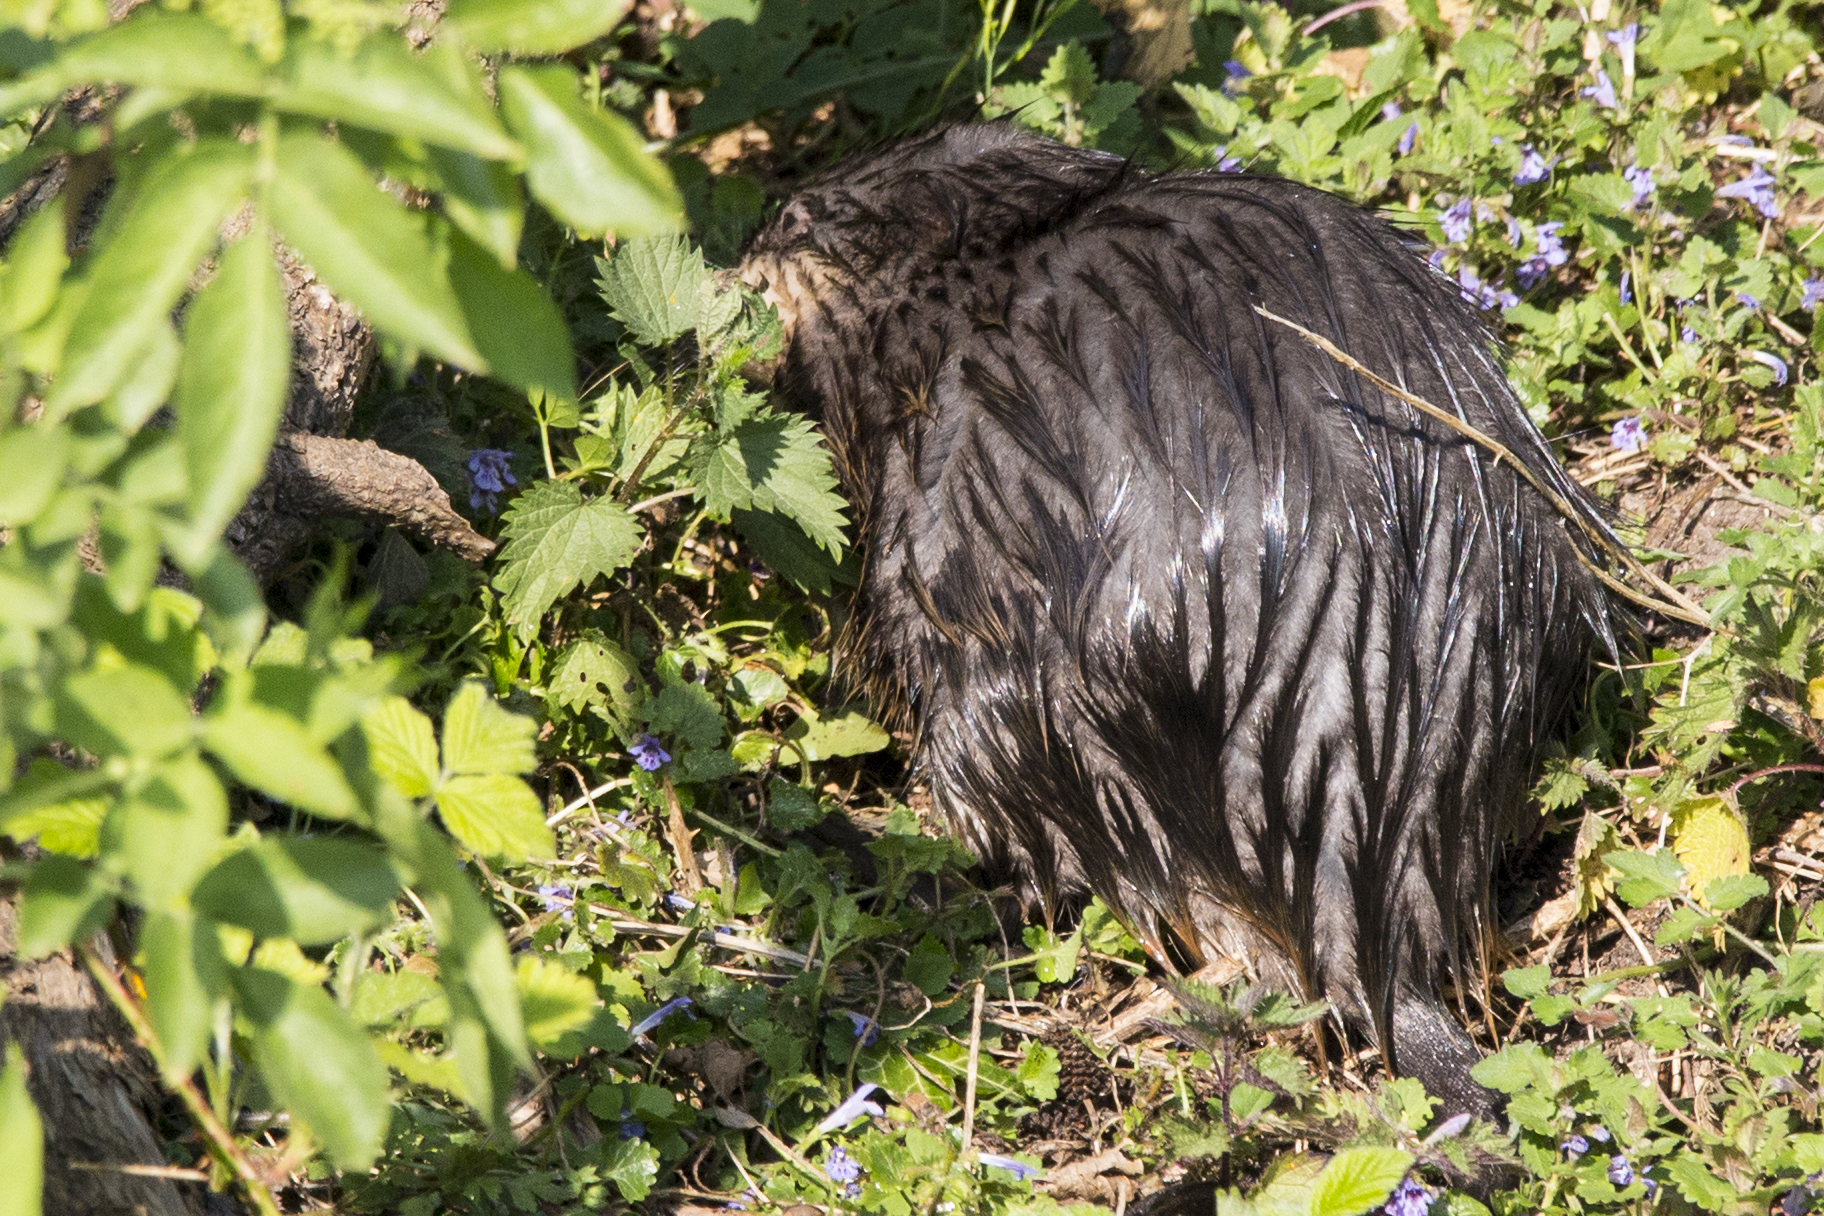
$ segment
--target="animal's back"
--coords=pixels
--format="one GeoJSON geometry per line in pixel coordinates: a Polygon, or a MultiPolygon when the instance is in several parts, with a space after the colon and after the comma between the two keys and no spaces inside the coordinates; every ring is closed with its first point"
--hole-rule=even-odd
{"type": "Polygon", "coordinates": [[[1544,499],[1484,451],[1380,391],[1256,310],[1257,305],[1327,336],[1370,368],[1507,444],[1540,477],[1582,503],[1511,393],[1476,316],[1378,221],[1328,195],[1274,179],[1212,174],[1143,179],[1120,162],[988,128],[963,128],[896,151],[792,204],[807,210],[761,238],[750,264],[795,311],[793,367],[805,392],[820,400],[865,524],[859,663],[912,715],[922,770],[940,807],[985,856],[1019,865],[1046,896],[1095,889],[1160,951],[1168,934],[1191,951],[1250,956],[1265,974],[1330,998],[1459,1109],[1484,1105],[1465,1073],[1474,1050],[1437,1002],[1436,981],[1479,946],[1495,850],[1520,816],[1535,751],[1583,677],[1602,610],[1602,594],[1544,499]]]}

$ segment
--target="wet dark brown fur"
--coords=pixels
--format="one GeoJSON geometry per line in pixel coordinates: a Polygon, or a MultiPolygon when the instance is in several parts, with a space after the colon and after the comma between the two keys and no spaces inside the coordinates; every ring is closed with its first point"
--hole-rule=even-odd
{"type": "Polygon", "coordinates": [[[1195,955],[1245,956],[1263,976],[1331,1001],[1457,1111],[1492,1108],[1467,1074],[1474,1046],[1437,997],[1443,977],[1474,978],[1488,927],[1490,873],[1503,839],[1521,824],[1535,754],[1583,681],[1606,616],[1604,596],[1550,505],[1509,468],[1255,313],[1258,304],[1329,337],[1373,370],[1495,437],[1595,519],[1510,390],[1482,322],[1384,223],[1334,197],[1281,180],[1228,173],[1147,177],[1119,158],[1061,146],[999,126],[965,126],[920,138],[845,165],[793,199],[755,242],[742,273],[780,305],[790,333],[786,388],[819,408],[861,520],[866,556],[853,658],[916,726],[918,766],[946,817],[985,858],[1017,866],[1047,900],[1089,889],[1109,900],[1161,956],[1169,936],[1195,955]]]}

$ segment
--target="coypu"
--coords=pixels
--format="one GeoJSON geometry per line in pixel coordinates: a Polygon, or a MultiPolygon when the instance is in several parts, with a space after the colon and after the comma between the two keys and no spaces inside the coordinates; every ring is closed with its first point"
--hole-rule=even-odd
{"type": "Polygon", "coordinates": [[[780,387],[818,410],[861,523],[865,557],[849,652],[881,705],[898,708],[915,731],[915,765],[947,819],[986,860],[1015,866],[1046,900],[1092,890],[1114,906],[1157,958],[1245,957],[1258,976],[1333,1005],[1380,1046],[1393,1072],[1419,1077],[1450,1113],[1494,1114],[1495,1099],[1468,1076],[1476,1047],[1438,995],[1440,979],[1475,980],[1489,926],[1491,872],[1503,839],[1522,826],[1535,754],[1584,681],[1598,640],[1612,642],[1608,597],[1555,508],[1510,467],[1254,311],[1258,304],[1332,339],[1373,371],[1497,439],[1607,537],[1594,505],[1563,472],[1505,380],[1492,339],[1471,307],[1384,222],[1320,190],[1246,173],[1146,175],[1122,158],[1053,143],[1000,124],[950,127],[859,158],[797,194],[754,240],[739,273],[778,306],[790,340],[780,387]]]}

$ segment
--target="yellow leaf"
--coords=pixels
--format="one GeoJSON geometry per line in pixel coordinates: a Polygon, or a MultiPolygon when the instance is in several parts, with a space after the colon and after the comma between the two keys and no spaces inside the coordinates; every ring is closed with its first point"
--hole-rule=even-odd
{"type": "Polygon", "coordinates": [[[1674,852],[1687,871],[1690,888],[1700,903],[1707,907],[1703,894],[1714,879],[1724,876],[1746,874],[1749,870],[1750,843],[1745,825],[1736,809],[1721,797],[1707,797],[1692,800],[1680,808],[1675,825],[1674,852]]]}
{"type": "Polygon", "coordinates": [[[1599,815],[1587,811],[1580,826],[1573,855],[1577,879],[1577,919],[1585,918],[1601,907],[1613,890],[1614,874],[1603,860],[1604,855],[1618,847],[1620,843],[1611,824],[1599,815]]]}
{"type": "Polygon", "coordinates": [[[1824,676],[1820,676],[1809,681],[1808,686],[1809,700],[1808,711],[1811,716],[1816,719],[1824,720],[1824,676]]]}

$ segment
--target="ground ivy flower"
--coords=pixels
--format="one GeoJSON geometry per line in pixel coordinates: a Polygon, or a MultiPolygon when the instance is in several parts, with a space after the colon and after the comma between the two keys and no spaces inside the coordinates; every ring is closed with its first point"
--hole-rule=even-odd
{"type": "Polygon", "coordinates": [[[1601,1143],[1608,1143],[1611,1139],[1611,1135],[1605,1128],[1600,1125],[1594,1125],[1589,1128],[1587,1133],[1590,1138],[1601,1143]]]}
{"type": "Polygon", "coordinates": [[[1415,1179],[1407,1177],[1394,1191],[1382,1210],[1386,1216],[1426,1216],[1433,1201],[1432,1193],[1415,1179]]]}
{"type": "Polygon", "coordinates": [[[1814,278],[1808,278],[1802,285],[1801,309],[1808,311],[1815,309],[1824,299],[1824,279],[1814,278]]]}
{"type": "Polygon", "coordinates": [[[1414,121],[1410,124],[1397,143],[1398,153],[1402,156],[1410,155],[1415,145],[1420,131],[1418,122],[1414,121]]]}
{"type": "Polygon", "coordinates": [[[1240,158],[1227,155],[1227,145],[1217,147],[1214,154],[1217,172],[1230,173],[1238,171],[1242,166],[1240,158]]]}
{"type": "Polygon", "coordinates": [[[817,1125],[814,1130],[816,1134],[823,1134],[844,1128],[857,1119],[868,1115],[879,1116],[884,1114],[884,1110],[879,1104],[869,1100],[869,1096],[879,1085],[869,1082],[861,1085],[834,1111],[817,1125]]]}
{"type": "MultiPolygon", "coordinates": [[[[1643,423],[1639,417],[1626,417],[1617,421],[1612,428],[1610,442],[1613,449],[1625,453],[1637,452],[1646,446],[1647,438],[1643,423]]],[[[1582,1135],[1573,1134],[1560,1145],[1572,1160],[1589,1150],[1588,1140],[1582,1135]]]]}
{"type": "Polygon", "coordinates": [[[1401,104],[1397,101],[1388,101],[1381,109],[1380,113],[1384,121],[1393,121],[1402,116],[1403,110],[1401,104]]]}
{"type": "Polygon", "coordinates": [[[1471,200],[1466,198],[1460,200],[1441,215],[1439,221],[1447,240],[1454,244],[1458,244],[1467,240],[1471,233],[1473,226],[1471,215],[1471,200]]]}
{"type": "Polygon", "coordinates": [[[543,905],[545,912],[561,911],[565,920],[571,917],[572,891],[566,886],[541,884],[537,889],[537,894],[543,905]]]}
{"type": "Polygon", "coordinates": [[[471,452],[466,465],[471,486],[470,499],[471,508],[492,516],[497,510],[497,496],[508,485],[518,485],[508,466],[514,453],[504,450],[478,449],[471,452]]]}
{"type": "Polygon", "coordinates": [[[627,1109],[623,1109],[619,1117],[619,1139],[624,1140],[644,1139],[646,1135],[646,1128],[643,1122],[633,1117],[632,1112],[627,1109]]]}
{"type": "Polygon", "coordinates": [[[1788,364],[1778,356],[1764,350],[1751,350],[1747,352],[1748,358],[1769,368],[1774,374],[1776,386],[1783,386],[1787,383],[1789,372],[1788,364]]]}
{"type": "Polygon", "coordinates": [[[1039,1176],[1042,1172],[1038,1166],[1023,1162],[1011,1157],[985,1153],[980,1155],[979,1159],[983,1165],[1009,1172],[1015,1176],[1015,1180],[1023,1182],[1031,1178],[1039,1176]]]}
{"type": "Polygon", "coordinates": [[[1595,74],[1596,84],[1580,90],[1580,96],[1593,99],[1600,107],[1611,110],[1619,110],[1619,105],[1613,83],[1604,69],[1598,68],[1595,74]]]}
{"type": "Polygon", "coordinates": [[[1624,170],[1623,176],[1633,192],[1631,208],[1638,210],[1645,206],[1651,199],[1657,188],[1651,169],[1636,165],[1624,170]]]}
{"type": "Polygon", "coordinates": [[[1624,270],[1621,275],[1618,287],[1619,302],[1623,307],[1631,303],[1631,271],[1624,270]]]}
{"type": "Polygon", "coordinates": [[[1521,245],[1523,238],[1523,232],[1518,220],[1510,214],[1506,218],[1507,238],[1510,246],[1517,249],[1521,245]]]}
{"type": "MultiPolygon", "coordinates": [[[[1638,436],[1642,434],[1639,418],[1628,418],[1617,422],[1611,436],[1611,445],[1620,451],[1633,452],[1639,445],[1631,442],[1625,447],[1622,435],[1638,436]],[[1633,424],[1630,430],[1623,430],[1628,424],[1633,424]]],[[[1573,1133],[1561,1142],[1560,1147],[1568,1159],[1575,1161],[1590,1150],[1588,1141],[1584,1136],[1573,1133]]]]}
{"type": "Polygon", "coordinates": [[[1530,144],[1520,144],[1522,154],[1519,166],[1513,179],[1515,186],[1536,184],[1545,180],[1550,176],[1552,165],[1530,144]]]}
{"type": "Polygon", "coordinates": [[[852,1021],[855,1037],[861,1039],[863,1047],[872,1046],[879,1038],[879,1027],[872,1018],[853,1011],[844,1010],[845,1015],[852,1021]]]}
{"type": "Polygon", "coordinates": [[[1222,66],[1227,75],[1222,87],[1225,93],[1234,94],[1240,90],[1240,82],[1253,75],[1239,60],[1231,59],[1224,62],[1222,66]]]}
{"type": "Polygon", "coordinates": [[[852,1183],[858,1180],[862,1171],[860,1164],[846,1152],[845,1148],[837,1146],[831,1149],[824,1166],[824,1172],[832,1181],[840,1183],[852,1183]]]}
{"type": "Polygon", "coordinates": [[[1466,265],[1460,268],[1458,274],[1459,291],[1463,299],[1483,310],[1487,310],[1497,307],[1512,307],[1520,302],[1516,294],[1497,285],[1482,282],[1474,268],[1466,265]]]}
{"type": "Polygon", "coordinates": [[[1536,233],[1539,255],[1544,258],[1549,266],[1555,267],[1563,265],[1569,256],[1562,243],[1561,231],[1564,226],[1564,221],[1553,221],[1537,226],[1536,233]]]}
{"type": "Polygon", "coordinates": [[[673,758],[653,735],[647,734],[629,748],[631,755],[644,771],[655,771],[673,758]]]}
{"type": "Polygon", "coordinates": [[[1738,292],[1733,296],[1737,302],[1752,310],[1758,310],[1761,306],[1758,297],[1746,292],[1738,292]]]}
{"type": "Polygon", "coordinates": [[[1748,203],[1766,218],[1777,218],[1780,213],[1774,190],[1777,180],[1763,165],[1756,163],[1748,177],[1719,188],[1714,192],[1717,198],[1739,199],[1748,203]]]}
{"type": "Polygon", "coordinates": [[[1633,1168],[1625,1156],[1616,1154],[1611,1160],[1607,1168],[1607,1177],[1611,1184],[1618,1188],[1626,1188],[1634,1182],[1635,1174],[1633,1168]]]}
{"type": "Polygon", "coordinates": [[[1697,344],[1700,340],[1698,333],[1693,327],[1686,325],[1681,328],[1680,333],[1680,338],[1681,342],[1689,344],[1697,344]]]}
{"type": "Polygon", "coordinates": [[[1608,31],[1604,37],[1614,46],[1621,61],[1624,77],[1632,77],[1635,73],[1635,57],[1639,26],[1637,22],[1632,22],[1618,30],[1608,31]]]}
{"type": "Polygon", "coordinates": [[[695,1020],[688,1010],[693,1000],[687,996],[679,996],[668,1001],[629,1029],[629,1034],[637,1038],[655,1029],[673,1013],[683,1011],[691,1020],[695,1020]]]}

